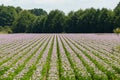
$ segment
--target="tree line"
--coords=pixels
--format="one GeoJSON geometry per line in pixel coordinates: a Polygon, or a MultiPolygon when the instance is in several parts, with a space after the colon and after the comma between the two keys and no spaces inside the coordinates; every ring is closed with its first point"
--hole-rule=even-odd
{"type": "Polygon", "coordinates": [[[116,8],[112,10],[105,8],[100,9],[90,8],[83,10],[81,9],[77,11],[73,11],[69,12],[66,16],[65,13],[63,11],[59,10],[53,10],[48,13],[44,10],[39,8],[39,9],[37,8],[28,10],[24,10],[20,7],[7,6],[1,5],[0,8],[0,31],[5,29],[5,30],[10,32],[17,33],[111,33],[116,30],[113,29],[120,29],[120,3],[115,7],[116,8]],[[6,30],[7,28],[8,30],[6,30]]]}

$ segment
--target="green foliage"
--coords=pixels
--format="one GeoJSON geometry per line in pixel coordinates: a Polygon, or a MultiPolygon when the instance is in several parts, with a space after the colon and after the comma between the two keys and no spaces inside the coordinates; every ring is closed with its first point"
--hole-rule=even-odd
{"type": "Polygon", "coordinates": [[[46,15],[47,15],[47,12],[45,10],[41,9],[34,8],[35,9],[28,10],[33,14],[37,16],[46,15]]]}
{"type": "Polygon", "coordinates": [[[25,10],[21,12],[20,12],[17,19],[16,20],[13,25],[13,31],[17,33],[21,33],[28,32],[30,26],[34,20],[35,18],[36,17],[29,12],[25,10]]]}
{"type": "Polygon", "coordinates": [[[30,31],[34,33],[40,33],[44,32],[46,20],[47,18],[47,16],[41,16],[37,17],[34,21],[32,25],[32,27],[30,31]]]}
{"type": "Polygon", "coordinates": [[[115,16],[115,28],[119,27],[120,25],[120,1],[114,10],[115,16]]]}
{"type": "Polygon", "coordinates": [[[91,9],[87,9],[83,11],[84,10],[79,10],[75,12],[71,12],[68,14],[67,23],[66,21],[67,25],[66,30],[68,32],[76,33],[75,32],[81,33],[79,32],[86,33],[97,33],[95,32],[100,33],[104,33],[102,32],[111,33],[112,31],[114,26],[113,23],[114,15],[112,11],[110,10],[105,9],[107,8],[100,9],[102,10],[98,9],[90,8],[91,9]]]}
{"type": "Polygon", "coordinates": [[[117,45],[114,49],[114,53],[115,51],[119,53],[120,53],[120,45],[117,45]]]}
{"type": "Polygon", "coordinates": [[[114,32],[115,33],[120,34],[120,28],[117,28],[113,30],[114,32]]]}
{"type": "Polygon", "coordinates": [[[2,27],[1,25],[0,28],[0,33],[12,33],[11,27],[7,26],[2,27]]]}
{"type": "Polygon", "coordinates": [[[58,10],[54,10],[52,11],[48,14],[45,26],[46,27],[44,32],[53,33],[60,33],[64,31],[64,28],[65,16],[64,12],[58,10]]]}
{"type": "Polygon", "coordinates": [[[1,69],[0,67],[0,76],[4,74],[4,72],[8,70],[10,68],[6,67],[2,67],[1,69]]]}
{"type": "Polygon", "coordinates": [[[117,6],[116,6],[114,10],[115,14],[117,17],[120,16],[120,1],[117,6]]]}
{"type": "Polygon", "coordinates": [[[15,20],[17,16],[17,12],[16,12],[14,7],[10,6],[6,7],[4,6],[0,6],[0,26],[12,26],[13,21],[15,20]]]}
{"type": "Polygon", "coordinates": [[[12,28],[13,32],[18,33],[27,33],[25,32],[34,33],[70,33],[110,33],[114,32],[118,33],[119,32],[118,28],[116,32],[117,25],[119,28],[120,24],[120,3],[119,3],[114,10],[110,10],[105,8],[99,9],[89,8],[84,10],[80,9],[80,10],[74,12],[72,11],[66,15],[65,15],[63,11],[57,10],[53,10],[48,14],[45,10],[38,8],[38,9],[36,8],[28,10],[23,10],[23,9],[19,7],[7,6],[1,5],[0,8],[0,26],[12,26],[12,28]]]}
{"type": "Polygon", "coordinates": [[[20,13],[22,10],[22,8],[20,7],[16,7],[15,9],[17,13],[20,13]]]}

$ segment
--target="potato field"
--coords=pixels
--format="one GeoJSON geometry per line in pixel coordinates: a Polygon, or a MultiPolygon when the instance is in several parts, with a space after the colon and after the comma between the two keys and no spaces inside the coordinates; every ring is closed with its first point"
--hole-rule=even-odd
{"type": "Polygon", "coordinates": [[[116,46],[120,45],[120,36],[115,34],[1,34],[0,37],[0,80],[120,80],[120,51],[116,49],[116,46]]]}

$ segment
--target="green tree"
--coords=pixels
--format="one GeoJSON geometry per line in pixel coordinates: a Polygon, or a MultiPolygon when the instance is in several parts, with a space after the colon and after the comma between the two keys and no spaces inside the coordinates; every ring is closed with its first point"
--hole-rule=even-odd
{"type": "Polygon", "coordinates": [[[67,31],[68,32],[77,33],[75,32],[80,33],[80,32],[82,33],[86,32],[84,33],[89,32],[93,32],[95,27],[96,12],[97,11],[93,8],[89,9],[87,9],[83,11],[82,9],[81,11],[81,9],[75,12],[71,12],[68,14],[67,25],[66,29],[67,31]]]}
{"type": "Polygon", "coordinates": [[[15,21],[13,25],[13,31],[17,33],[20,33],[29,32],[29,29],[31,25],[35,18],[36,17],[29,12],[25,10],[21,12],[20,12],[17,19],[15,21]]]}
{"type": "Polygon", "coordinates": [[[46,15],[47,15],[47,12],[45,10],[41,9],[34,8],[35,9],[28,10],[33,14],[37,16],[46,15]]]}
{"type": "Polygon", "coordinates": [[[95,18],[96,20],[96,9],[92,8],[89,9],[87,9],[81,13],[80,12],[78,13],[82,16],[79,16],[79,21],[78,26],[80,31],[78,32],[86,33],[90,33],[95,32],[96,23],[95,25],[96,21],[95,18]]]}
{"type": "Polygon", "coordinates": [[[17,7],[15,8],[17,13],[19,13],[23,10],[22,9],[21,7],[17,7]]]}
{"type": "Polygon", "coordinates": [[[97,21],[98,19],[98,23],[97,26],[99,30],[98,32],[105,33],[112,33],[114,28],[114,13],[110,10],[106,10],[108,9],[104,8],[100,11],[97,21]]]}
{"type": "Polygon", "coordinates": [[[64,12],[63,12],[59,10],[52,10],[49,14],[46,21],[45,28],[44,30],[46,31],[44,32],[53,33],[51,32],[56,33],[60,33],[64,31],[65,17],[65,16],[64,12]]]}
{"type": "Polygon", "coordinates": [[[120,27],[120,1],[114,10],[115,16],[115,23],[114,27],[115,29],[119,27],[120,27]]]}
{"type": "Polygon", "coordinates": [[[46,22],[47,16],[40,16],[36,18],[32,25],[32,26],[31,30],[32,28],[31,32],[36,33],[43,33],[45,28],[45,24],[46,22]]]}
{"type": "Polygon", "coordinates": [[[16,19],[17,15],[17,13],[14,7],[10,6],[7,7],[3,5],[0,7],[0,26],[11,26],[15,19],[16,19]]]}

